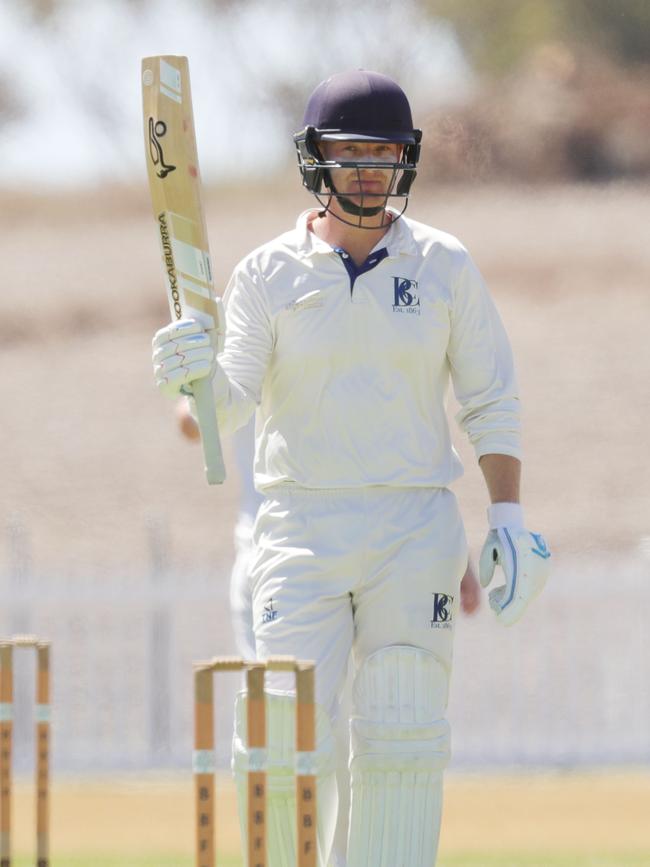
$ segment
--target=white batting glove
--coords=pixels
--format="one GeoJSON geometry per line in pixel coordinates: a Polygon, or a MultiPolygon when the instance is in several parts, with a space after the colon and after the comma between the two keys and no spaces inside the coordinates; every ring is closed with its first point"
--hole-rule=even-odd
{"type": "Polygon", "coordinates": [[[217,345],[219,340],[219,334],[213,331],[209,332],[197,321],[192,319],[182,319],[174,322],[156,332],[152,342],[154,374],[156,385],[166,395],[175,398],[180,394],[192,394],[191,383],[213,375],[217,363],[216,359],[217,353],[221,347],[217,345]]]}
{"type": "Polygon", "coordinates": [[[513,624],[520,618],[531,601],[540,594],[546,583],[550,570],[550,551],[542,535],[527,531],[523,524],[523,510],[519,504],[509,503],[497,503],[488,508],[490,529],[480,557],[479,566],[480,583],[485,589],[492,580],[496,565],[502,566],[505,583],[489,593],[489,602],[500,623],[507,626],[513,624]]]}

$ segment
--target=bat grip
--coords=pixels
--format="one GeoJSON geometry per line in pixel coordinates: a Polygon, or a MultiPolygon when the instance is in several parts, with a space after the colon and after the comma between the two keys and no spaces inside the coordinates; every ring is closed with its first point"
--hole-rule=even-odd
{"type": "Polygon", "coordinates": [[[208,484],[220,484],[224,482],[226,475],[221,446],[216,414],[215,404],[210,379],[206,378],[192,382],[192,390],[195,401],[199,428],[201,435],[206,477],[208,484]]]}

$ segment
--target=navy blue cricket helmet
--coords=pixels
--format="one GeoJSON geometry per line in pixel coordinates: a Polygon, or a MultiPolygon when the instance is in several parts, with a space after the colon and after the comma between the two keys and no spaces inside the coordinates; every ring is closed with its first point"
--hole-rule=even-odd
{"type": "Polygon", "coordinates": [[[294,135],[299,167],[305,187],[316,195],[336,195],[328,169],[341,165],[352,166],[352,163],[333,163],[325,160],[319,144],[324,141],[360,141],[398,143],[403,145],[400,162],[385,164],[395,172],[396,185],[389,195],[404,198],[404,210],[415,175],[420,152],[421,131],[414,128],[409,102],[404,92],[396,82],[381,73],[359,69],[333,75],[318,85],[309,98],[304,115],[302,130],[294,135]]]}

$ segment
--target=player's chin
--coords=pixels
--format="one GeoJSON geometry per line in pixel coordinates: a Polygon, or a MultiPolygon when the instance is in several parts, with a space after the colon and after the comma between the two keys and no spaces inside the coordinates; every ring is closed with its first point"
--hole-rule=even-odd
{"type": "Polygon", "coordinates": [[[339,197],[346,200],[355,206],[361,208],[380,208],[385,206],[388,198],[387,191],[364,191],[354,190],[349,192],[339,192],[339,197]]]}

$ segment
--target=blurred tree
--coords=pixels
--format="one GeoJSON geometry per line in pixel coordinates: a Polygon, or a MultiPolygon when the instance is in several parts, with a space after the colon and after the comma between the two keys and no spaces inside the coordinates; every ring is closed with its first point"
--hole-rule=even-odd
{"type": "Polygon", "coordinates": [[[50,17],[57,11],[60,4],[58,0],[23,0],[23,7],[32,17],[34,21],[38,21],[46,19],[50,17]]]}
{"type": "Polygon", "coordinates": [[[650,2],[646,0],[581,0],[577,4],[567,2],[573,25],[573,37],[579,36],[583,27],[586,33],[591,33],[596,41],[624,62],[645,63],[650,62],[650,2]]]}
{"type": "Polygon", "coordinates": [[[453,26],[471,61],[479,71],[502,74],[516,66],[537,47],[548,42],[561,41],[590,44],[595,48],[608,51],[624,63],[650,62],[650,0],[422,0],[424,6],[430,14],[448,20],[453,26]]]}
{"type": "Polygon", "coordinates": [[[562,22],[558,20],[564,3],[559,0],[423,0],[431,13],[447,20],[453,25],[460,41],[470,60],[479,71],[502,73],[514,66],[538,44],[556,38],[562,27],[562,22]]]}

